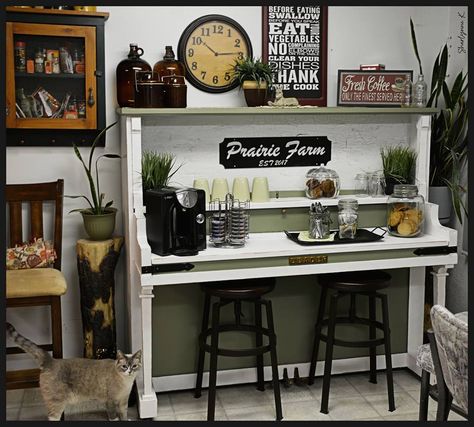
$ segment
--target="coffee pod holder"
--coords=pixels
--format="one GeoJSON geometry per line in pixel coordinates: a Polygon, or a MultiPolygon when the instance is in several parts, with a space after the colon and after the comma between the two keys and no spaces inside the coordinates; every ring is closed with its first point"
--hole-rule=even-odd
{"type": "Polygon", "coordinates": [[[217,247],[240,247],[245,245],[246,241],[249,237],[249,215],[250,201],[240,201],[232,196],[229,192],[223,201],[218,199],[210,202],[209,208],[212,213],[209,218],[210,242],[217,247]]]}

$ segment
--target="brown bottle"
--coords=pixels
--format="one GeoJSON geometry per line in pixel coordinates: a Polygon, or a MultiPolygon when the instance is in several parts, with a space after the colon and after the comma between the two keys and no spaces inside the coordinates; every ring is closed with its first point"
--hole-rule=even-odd
{"type": "Polygon", "coordinates": [[[120,107],[135,107],[135,73],[138,71],[151,71],[151,66],[144,60],[139,57],[143,55],[143,49],[139,48],[137,44],[133,43],[130,43],[130,50],[128,54],[128,58],[121,61],[117,66],[116,70],[117,92],[117,100],[120,107]]]}
{"type": "Polygon", "coordinates": [[[182,62],[175,59],[175,55],[173,51],[172,46],[166,46],[165,49],[166,49],[165,54],[163,60],[156,62],[153,68],[153,71],[158,73],[162,77],[172,75],[185,76],[185,68],[182,62]]]}

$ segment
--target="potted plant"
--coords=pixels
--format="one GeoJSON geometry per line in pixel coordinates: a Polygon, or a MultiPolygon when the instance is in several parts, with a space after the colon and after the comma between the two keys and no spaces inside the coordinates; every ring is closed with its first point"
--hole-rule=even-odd
{"type": "Polygon", "coordinates": [[[244,91],[245,98],[248,106],[259,106],[266,105],[269,90],[272,86],[273,69],[270,65],[252,57],[246,57],[242,59],[236,59],[233,68],[233,81],[237,80],[244,91]]]}
{"type": "Polygon", "coordinates": [[[171,179],[180,168],[181,165],[175,168],[175,164],[176,160],[174,155],[169,153],[160,153],[153,151],[144,150],[142,157],[142,185],[144,193],[148,190],[158,189],[168,185],[171,179]]]}
{"type": "Polygon", "coordinates": [[[117,209],[112,207],[113,201],[104,202],[105,194],[100,191],[98,164],[100,159],[104,158],[120,158],[120,155],[107,153],[99,156],[95,159],[94,170],[92,163],[96,146],[101,137],[112,127],[118,122],[115,122],[105,128],[97,135],[92,144],[87,164],[85,163],[77,145],[73,144],[74,153],[82,164],[85,171],[89,186],[90,192],[90,198],[84,195],[72,196],[66,196],[72,198],[84,198],[89,204],[89,208],[75,209],[69,212],[80,212],[83,218],[84,226],[86,232],[91,240],[105,240],[111,237],[115,227],[115,220],[117,209]]]}
{"type": "Polygon", "coordinates": [[[385,192],[388,196],[393,193],[393,186],[396,184],[412,184],[414,181],[414,175],[416,159],[417,156],[413,149],[409,147],[399,146],[387,147],[381,149],[380,151],[386,184],[385,192]]]}
{"type": "MultiPolygon", "coordinates": [[[[462,70],[458,73],[450,89],[446,82],[448,63],[448,48],[446,43],[437,57],[433,66],[430,92],[427,106],[438,106],[439,96],[443,94],[444,106],[433,118],[431,127],[430,169],[429,174],[429,200],[439,205],[439,219],[449,221],[453,206],[458,219],[462,224],[462,212],[468,214],[466,205],[463,196],[466,190],[462,185],[463,173],[467,161],[468,139],[468,107],[465,97],[468,87],[467,74],[463,74],[462,70]]],[[[421,67],[421,63],[417,48],[416,36],[412,20],[410,20],[412,40],[416,57],[421,67]]]]}

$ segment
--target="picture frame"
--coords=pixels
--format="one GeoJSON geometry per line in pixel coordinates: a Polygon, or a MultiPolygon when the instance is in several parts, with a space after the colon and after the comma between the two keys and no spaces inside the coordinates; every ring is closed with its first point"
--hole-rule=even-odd
{"type": "Polygon", "coordinates": [[[403,100],[403,85],[408,75],[411,81],[413,76],[413,70],[366,70],[350,69],[348,70],[338,70],[337,101],[337,106],[394,107],[401,107],[403,100]]]}
{"type": "Polygon", "coordinates": [[[274,84],[281,86],[285,97],[295,97],[301,105],[327,106],[327,37],[328,7],[323,5],[312,5],[310,6],[262,6],[262,60],[276,69],[274,84]]]}

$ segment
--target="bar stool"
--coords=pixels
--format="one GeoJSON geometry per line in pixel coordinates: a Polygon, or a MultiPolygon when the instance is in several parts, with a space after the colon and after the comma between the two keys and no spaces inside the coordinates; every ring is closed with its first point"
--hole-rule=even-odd
{"type": "Polygon", "coordinates": [[[276,351],[276,338],[273,321],[271,301],[260,298],[274,289],[275,283],[275,278],[265,278],[256,280],[252,279],[223,282],[213,282],[200,284],[205,294],[202,325],[201,332],[199,336],[199,349],[198,364],[195,394],[195,398],[201,397],[205,352],[210,352],[209,388],[207,421],[214,421],[216,390],[217,368],[217,355],[233,357],[256,356],[257,374],[257,390],[264,391],[263,353],[270,352],[272,372],[272,379],[274,394],[277,420],[282,420],[282,412],[278,373],[278,367],[276,351]],[[219,338],[219,332],[246,331],[256,333],[256,344],[254,348],[240,349],[231,349],[219,348],[218,344],[219,338]],[[255,325],[241,322],[241,302],[249,302],[254,304],[255,316],[255,325]],[[220,323],[220,307],[234,303],[234,311],[235,323],[220,323]],[[262,305],[266,307],[267,328],[262,328],[262,305]],[[217,297],[218,301],[212,305],[211,328],[208,327],[211,301],[211,297],[217,297]],[[268,336],[268,345],[263,345],[263,335],[268,336]],[[211,345],[207,344],[207,336],[211,336],[211,345]]]}
{"type": "Polygon", "coordinates": [[[370,369],[370,383],[377,383],[376,374],[376,347],[383,344],[385,348],[386,372],[389,406],[389,411],[395,411],[391,356],[390,335],[387,296],[376,291],[390,286],[391,276],[383,271],[370,271],[337,273],[321,275],[319,281],[322,288],[315,330],[315,335],[309,375],[309,385],[314,382],[320,340],[326,342],[326,350],[322,392],[321,407],[320,412],[327,414],[333,353],[333,345],[348,347],[369,347],[370,369]],[[348,323],[369,325],[369,341],[348,341],[335,338],[335,325],[348,323]],[[369,299],[369,319],[356,316],[356,295],[366,295],[369,299]],[[350,294],[350,305],[348,317],[337,317],[337,310],[338,298],[350,294]],[[329,318],[324,319],[326,299],[329,288],[335,291],[331,296],[329,318]],[[381,300],[382,315],[383,321],[379,323],[376,319],[376,297],[381,300]],[[383,330],[383,338],[376,338],[376,328],[383,330]],[[321,332],[322,326],[327,326],[327,335],[321,332]]]}

